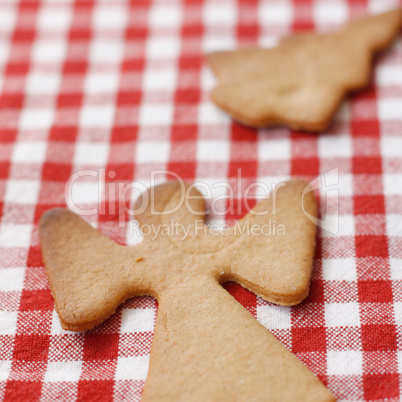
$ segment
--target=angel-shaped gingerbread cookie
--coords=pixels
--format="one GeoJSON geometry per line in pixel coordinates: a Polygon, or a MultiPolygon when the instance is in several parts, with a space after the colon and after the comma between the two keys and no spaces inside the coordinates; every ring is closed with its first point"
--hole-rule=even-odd
{"type": "Polygon", "coordinates": [[[157,298],[159,305],[147,379],[143,396],[144,400],[165,401],[248,400],[297,401],[333,401],[333,396],[315,376],[228,293],[219,284],[224,281],[233,280],[273,303],[288,305],[299,303],[308,293],[315,243],[315,224],[308,217],[317,217],[316,199],[304,182],[296,180],[286,183],[267,199],[261,202],[239,222],[241,230],[232,229],[223,233],[212,233],[203,223],[205,207],[204,200],[195,188],[177,182],[161,185],[149,190],[137,203],[136,210],[142,211],[137,217],[144,233],[144,242],[132,247],[119,245],[103,235],[73,213],[63,209],[50,210],[41,218],[40,229],[41,246],[52,293],[63,328],[74,331],[82,331],[92,328],[112,315],[117,307],[127,299],[137,295],[152,295],[157,298]],[[285,229],[277,236],[262,229],[273,219],[285,229]],[[185,237],[181,228],[187,229],[185,237]]]}
{"type": "Polygon", "coordinates": [[[218,78],[218,83],[211,93],[212,100],[239,122],[252,127],[261,127],[275,125],[284,125],[296,130],[317,131],[324,130],[329,124],[343,98],[348,92],[360,89],[367,85],[369,81],[373,54],[389,45],[400,29],[402,22],[402,10],[398,9],[383,14],[367,17],[350,23],[337,32],[321,34],[302,34],[285,38],[275,47],[270,49],[254,48],[247,48],[224,52],[218,52],[207,55],[207,62],[218,78]]]}

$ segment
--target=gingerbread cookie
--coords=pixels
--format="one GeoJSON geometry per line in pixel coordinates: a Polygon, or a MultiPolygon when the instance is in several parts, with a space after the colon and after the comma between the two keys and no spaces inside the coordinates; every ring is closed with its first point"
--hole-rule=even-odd
{"type": "Polygon", "coordinates": [[[333,401],[333,396],[314,375],[230,295],[219,284],[225,281],[235,281],[267,300],[284,305],[298,304],[308,293],[315,243],[315,224],[306,217],[305,210],[310,216],[317,217],[316,199],[304,181],[295,180],[286,183],[267,199],[261,202],[235,226],[223,232],[213,232],[203,224],[205,205],[200,193],[192,186],[170,183],[155,187],[138,200],[135,208],[142,211],[137,217],[144,232],[144,242],[132,247],[120,246],[103,235],[73,213],[63,209],[50,210],[42,218],[40,224],[40,237],[43,256],[56,308],[63,328],[74,331],[83,331],[91,328],[108,318],[124,300],[137,295],[151,295],[157,298],[159,305],[147,379],[143,396],[143,400],[192,401],[218,400],[333,401]],[[264,226],[273,221],[283,229],[278,234],[264,231],[264,226]]]}
{"type": "Polygon", "coordinates": [[[218,78],[218,83],[211,93],[212,100],[240,123],[254,127],[261,127],[275,125],[284,125],[296,130],[321,131],[327,127],[345,95],[349,92],[364,88],[369,82],[373,54],[389,45],[402,26],[402,10],[399,9],[374,16],[370,16],[350,23],[338,32],[321,34],[307,34],[297,35],[283,39],[278,46],[270,49],[254,48],[246,48],[233,51],[210,53],[207,57],[207,62],[218,78]]]}

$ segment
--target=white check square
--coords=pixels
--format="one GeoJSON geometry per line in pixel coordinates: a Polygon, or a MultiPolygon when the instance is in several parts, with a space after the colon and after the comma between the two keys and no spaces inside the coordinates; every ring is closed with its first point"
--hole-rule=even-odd
{"type": "Polygon", "coordinates": [[[381,63],[375,68],[376,77],[376,81],[378,85],[385,86],[396,86],[394,85],[402,86],[402,72],[400,66],[394,65],[396,66],[381,63]]]}
{"type": "Polygon", "coordinates": [[[115,105],[109,104],[107,105],[85,105],[81,108],[80,119],[80,126],[87,128],[110,128],[113,124],[115,112],[115,105]]]}
{"type": "Polygon", "coordinates": [[[402,121],[402,98],[388,98],[386,99],[378,99],[378,112],[380,120],[395,120],[402,121]]]}
{"type": "Polygon", "coordinates": [[[402,302],[395,302],[394,305],[395,323],[396,325],[401,326],[402,326],[402,302]]]}
{"type": "Polygon", "coordinates": [[[169,160],[170,148],[170,142],[166,141],[150,142],[152,141],[140,141],[136,148],[136,163],[165,163],[169,160]]]}
{"type": "Polygon", "coordinates": [[[363,366],[362,351],[327,351],[327,360],[328,374],[331,375],[362,375],[362,364],[363,366]]]}
{"type": "Polygon", "coordinates": [[[389,236],[402,237],[402,215],[390,214],[386,216],[387,230],[388,237],[389,236]]]}
{"type": "Polygon", "coordinates": [[[147,332],[151,332],[154,330],[155,320],[155,310],[150,308],[139,308],[135,309],[131,308],[126,308],[122,310],[121,328],[121,332],[126,333],[147,332]]]}
{"type": "Polygon", "coordinates": [[[321,228],[321,235],[324,239],[324,237],[328,237],[339,236],[340,226],[339,217],[338,215],[334,215],[328,214],[328,215],[320,217],[319,224],[321,228]]]}
{"type": "Polygon", "coordinates": [[[33,47],[32,54],[32,58],[33,62],[38,63],[45,63],[60,64],[64,59],[66,55],[67,41],[64,39],[42,38],[44,39],[39,39],[34,42],[33,47]]]}
{"type": "Polygon", "coordinates": [[[30,244],[32,229],[32,224],[2,224],[0,227],[0,247],[21,247],[28,248],[30,244]]]}
{"type": "Polygon", "coordinates": [[[149,363],[149,356],[135,356],[126,358],[122,357],[119,357],[118,360],[115,379],[118,380],[144,380],[147,378],[149,363]]]}
{"type": "Polygon", "coordinates": [[[11,5],[4,7],[4,5],[1,9],[0,16],[0,26],[2,27],[2,31],[5,32],[9,32],[14,28],[17,17],[17,14],[18,8],[13,5],[11,5]]]}
{"type": "Polygon", "coordinates": [[[60,5],[53,6],[55,5],[48,4],[43,6],[39,10],[37,22],[37,29],[41,31],[54,31],[63,32],[69,28],[71,24],[72,16],[71,7],[60,5]]]}
{"type": "Polygon", "coordinates": [[[95,8],[93,15],[93,29],[101,31],[110,31],[123,30],[126,25],[129,13],[127,7],[111,3],[111,5],[101,4],[95,8]]]}
{"type": "MultiPolygon", "coordinates": [[[[0,291],[21,291],[23,287],[24,280],[25,270],[24,268],[0,268],[0,291]]],[[[1,231],[1,226],[0,229],[1,231]]]]}
{"type": "MultiPolygon", "coordinates": [[[[402,138],[400,137],[393,137],[383,136],[381,139],[381,152],[383,157],[396,158],[400,158],[402,154],[402,138]]],[[[401,110],[401,115],[402,113],[402,108],[401,110]]],[[[402,76],[402,72],[401,70],[401,74],[402,76]]]]}
{"type": "Polygon", "coordinates": [[[4,41],[0,41],[0,56],[1,64],[5,65],[5,64],[8,59],[10,54],[11,48],[10,42],[8,41],[2,40],[4,41]]]}
{"type": "Polygon", "coordinates": [[[5,201],[9,203],[34,205],[36,204],[40,187],[40,182],[32,180],[8,180],[6,188],[5,201]]]}
{"type": "Polygon", "coordinates": [[[318,25],[333,24],[341,24],[345,22],[348,18],[348,7],[346,2],[340,1],[334,2],[326,1],[320,0],[322,1],[315,2],[313,8],[313,14],[314,20],[318,25]]]}
{"type": "Polygon", "coordinates": [[[226,2],[206,1],[203,11],[203,20],[205,25],[207,25],[230,26],[235,24],[237,20],[237,12],[236,3],[226,2]]]}
{"type": "Polygon", "coordinates": [[[266,305],[261,306],[257,305],[257,318],[260,323],[270,330],[281,329],[291,329],[291,312],[289,307],[272,305],[266,305]]]}
{"type": "Polygon", "coordinates": [[[56,94],[59,89],[61,80],[61,75],[57,73],[51,72],[46,72],[46,73],[34,71],[29,74],[27,79],[26,90],[27,94],[34,95],[51,95],[56,94]]]}
{"type": "Polygon", "coordinates": [[[258,159],[262,161],[267,160],[289,160],[291,151],[290,146],[290,139],[265,139],[258,142],[258,159]]]}
{"type": "Polygon", "coordinates": [[[216,78],[211,70],[207,68],[202,68],[201,73],[200,86],[203,90],[208,91],[212,90],[216,84],[217,81],[216,78]]]}
{"type": "Polygon", "coordinates": [[[80,377],[82,365],[82,361],[63,361],[59,362],[49,361],[47,367],[45,378],[45,382],[64,382],[62,381],[71,382],[77,382],[80,377]]]}
{"type": "Polygon", "coordinates": [[[139,116],[139,121],[141,125],[146,126],[153,126],[170,125],[173,119],[173,106],[170,104],[145,104],[140,105],[139,116]]]}
{"type": "Polygon", "coordinates": [[[46,142],[42,141],[26,141],[24,142],[17,142],[14,148],[12,158],[13,162],[20,163],[43,163],[45,159],[47,146],[46,142]]]}
{"type": "Polygon", "coordinates": [[[329,215],[320,218],[323,220],[321,224],[322,226],[322,232],[321,230],[322,237],[330,237],[337,236],[335,237],[346,236],[353,236],[355,233],[355,227],[354,216],[350,215],[329,215]]]}
{"type": "Polygon", "coordinates": [[[225,125],[230,123],[230,117],[220,109],[212,103],[204,103],[204,102],[199,105],[198,116],[198,120],[201,125],[225,125]]]}
{"type": "Polygon", "coordinates": [[[49,129],[53,122],[54,116],[54,112],[53,108],[44,109],[24,108],[21,113],[19,124],[20,130],[38,130],[49,129]]]}
{"type": "Polygon", "coordinates": [[[351,137],[344,135],[340,136],[330,135],[318,136],[318,149],[320,157],[325,158],[332,158],[336,157],[347,158],[351,157],[352,153],[352,146],[351,137]]]}
{"type": "Polygon", "coordinates": [[[7,380],[9,375],[11,371],[12,362],[9,360],[0,360],[0,381],[2,381],[2,382],[7,380]]]}
{"type": "Polygon", "coordinates": [[[360,325],[359,306],[357,302],[349,302],[345,303],[325,303],[325,319],[327,327],[356,327],[360,325]]]}
{"type": "Polygon", "coordinates": [[[180,46],[180,42],[179,38],[170,36],[156,36],[156,35],[149,38],[146,45],[146,53],[148,58],[153,59],[176,59],[179,53],[180,46]]]}
{"type": "Polygon", "coordinates": [[[402,174],[383,174],[383,178],[384,190],[385,195],[401,195],[402,193],[402,174]]]}
{"type": "MultiPolygon", "coordinates": [[[[98,205],[101,201],[100,196],[103,192],[103,187],[102,183],[92,182],[74,182],[72,185],[69,196],[71,205],[67,206],[75,212],[79,212],[73,210],[73,206],[80,207],[86,204],[94,204],[98,205]]],[[[90,213],[90,211],[87,212],[90,213]]]]}
{"type": "Polygon", "coordinates": [[[143,79],[143,90],[148,91],[171,91],[175,89],[177,82],[177,71],[174,69],[148,69],[144,72],[143,79]]]}
{"type": "Polygon", "coordinates": [[[85,92],[92,94],[100,94],[104,93],[109,94],[114,93],[118,90],[119,80],[120,78],[118,72],[91,72],[86,76],[85,85],[85,92]]]}
{"type": "Polygon", "coordinates": [[[224,34],[206,33],[203,38],[202,44],[202,48],[205,53],[207,53],[215,51],[230,50],[235,48],[237,43],[235,37],[231,34],[224,34]]]}
{"type": "Polygon", "coordinates": [[[15,335],[17,330],[17,322],[18,312],[16,311],[0,311],[0,335],[15,335]]]}
{"type": "Polygon", "coordinates": [[[398,371],[401,375],[402,373],[402,351],[400,350],[399,349],[397,353],[398,365],[398,371]]]}
{"type": "Polygon", "coordinates": [[[98,64],[102,64],[106,65],[119,63],[122,59],[124,52],[124,41],[117,39],[113,39],[95,38],[91,43],[89,53],[89,59],[91,63],[98,64]]]}
{"type": "Polygon", "coordinates": [[[394,280],[402,280],[402,259],[398,258],[392,258],[391,256],[390,261],[390,265],[391,279],[394,280]]]}
{"type": "Polygon", "coordinates": [[[229,160],[230,152],[230,145],[227,141],[217,140],[199,140],[197,148],[197,160],[204,161],[210,161],[221,162],[229,160]]]}
{"type": "Polygon", "coordinates": [[[339,183],[337,187],[339,191],[339,196],[345,197],[354,195],[353,194],[353,187],[354,189],[353,182],[353,175],[349,173],[345,173],[347,174],[339,174],[339,183]]]}
{"type": "Polygon", "coordinates": [[[74,165],[85,165],[104,166],[107,164],[109,149],[108,143],[89,143],[79,142],[76,147],[74,157],[74,165]]]}
{"type": "Polygon", "coordinates": [[[170,28],[178,28],[182,21],[182,11],[181,7],[177,5],[172,4],[155,3],[149,13],[149,24],[153,29],[170,28]]]}
{"type": "Polygon", "coordinates": [[[324,280],[347,281],[353,281],[357,280],[357,275],[356,266],[354,258],[333,258],[329,259],[323,258],[322,263],[322,268],[323,276],[324,280]]]}
{"type": "Polygon", "coordinates": [[[269,1],[261,2],[258,12],[258,15],[261,26],[272,25],[287,25],[291,23],[293,19],[293,8],[292,4],[290,0],[289,0],[279,2],[275,1],[269,1]]]}
{"type": "Polygon", "coordinates": [[[383,12],[391,10],[398,7],[399,3],[398,0],[369,0],[368,3],[368,11],[370,14],[374,14],[383,12]]]}
{"type": "Polygon", "coordinates": [[[65,330],[61,327],[61,325],[60,320],[56,311],[54,310],[53,309],[52,315],[51,334],[52,335],[64,335],[69,332],[65,330]]]}

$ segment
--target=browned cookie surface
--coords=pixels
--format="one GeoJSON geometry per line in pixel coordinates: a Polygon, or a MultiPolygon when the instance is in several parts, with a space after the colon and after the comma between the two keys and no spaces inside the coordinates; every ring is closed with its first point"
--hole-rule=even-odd
{"type": "Polygon", "coordinates": [[[190,186],[170,183],[150,189],[136,204],[142,210],[137,219],[146,234],[142,243],[132,247],[124,247],[113,242],[71,212],[61,209],[50,210],[41,218],[40,233],[42,251],[52,292],[63,328],[75,331],[90,329],[110,316],[123,301],[135,295],[150,294],[158,299],[159,306],[148,376],[144,392],[144,400],[211,400],[332,401],[333,396],[310,371],[221,287],[220,281],[234,280],[267,300],[284,305],[299,303],[308,293],[315,243],[315,224],[307,216],[313,219],[318,215],[315,197],[305,182],[295,180],[283,184],[268,198],[261,202],[240,221],[241,230],[233,228],[223,233],[214,233],[203,225],[205,206],[199,192],[190,186]],[[273,220],[281,232],[275,233],[259,230],[273,220]]]}
{"type": "Polygon", "coordinates": [[[207,62],[218,77],[219,82],[211,94],[212,100],[220,107],[226,111],[236,120],[246,125],[257,127],[276,125],[284,125],[294,129],[310,131],[320,131],[327,127],[343,98],[348,92],[360,89],[367,85],[369,81],[373,54],[389,45],[400,29],[402,22],[402,10],[398,9],[379,15],[366,17],[350,23],[337,32],[324,34],[304,34],[285,38],[275,47],[270,49],[254,48],[246,48],[233,51],[212,53],[207,56],[207,62]]]}

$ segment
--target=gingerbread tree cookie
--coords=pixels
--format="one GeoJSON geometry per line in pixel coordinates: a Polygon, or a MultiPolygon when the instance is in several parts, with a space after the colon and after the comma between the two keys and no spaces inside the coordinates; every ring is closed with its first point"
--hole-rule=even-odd
{"type": "Polygon", "coordinates": [[[270,49],[254,48],[247,48],[224,52],[218,52],[207,55],[207,62],[218,78],[218,83],[211,93],[212,100],[239,122],[252,127],[261,127],[275,125],[284,125],[296,130],[317,131],[324,130],[328,125],[346,93],[363,88],[369,83],[372,60],[374,53],[388,46],[399,31],[402,24],[402,10],[398,9],[383,14],[367,17],[350,23],[338,32],[321,34],[303,34],[285,38],[275,47],[270,49]]]}

